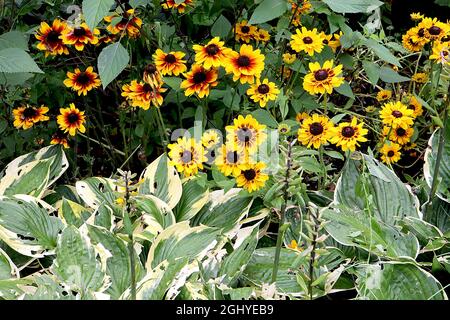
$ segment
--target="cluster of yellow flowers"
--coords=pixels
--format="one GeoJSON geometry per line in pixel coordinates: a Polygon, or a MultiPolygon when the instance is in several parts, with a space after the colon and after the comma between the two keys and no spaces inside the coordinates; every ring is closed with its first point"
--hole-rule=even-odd
{"type": "Polygon", "coordinates": [[[264,131],[266,127],[260,124],[250,114],[245,117],[241,115],[234,119],[233,125],[226,126],[227,135],[225,143],[222,143],[220,134],[215,130],[211,129],[206,131],[202,136],[201,141],[197,141],[193,138],[180,137],[175,143],[168,145],[169,150],[170,163],[176,167],[178,171],[188,177],[192,175],[197,174],[199,169],[203,169],[203,163],[211,161],[217,166],[218,170],[226,176],[231,176],[235,178],[238,187],[242,187],[249,192],[257,191],[264,186],[269,177],[264,171],[266,164],[255,159],[258,148],[265,140],[268,137],[264,131]]]}
{"type": "Polygon", "coordinates": [[[444,23],[435,18],[424,17],[421,13],[414,13],[410,15],[412,19],[419,22],[416,26],[408,30],[404,36],[403,34],[403,46],[407,49],[413,52],[420,52],[429,42],[431,45],[431,54],[428,58],[439,64],[445,64],[450,65],[450,23],[444,23]]]}
{"type": "Polygon", "coordinates": [[[235,36],[236,41],[240,41],[242,42],[249,43],[253,40],[260,42],[266,43],[270,40],[270,36],[269,32],[261,28],[248,24],[247,20],[243,20],[236,24],[234,28],[235,36]]]}
{"type": "Polygon", "coordinates": [[[288,0],[291,5],[292,19],[292,25],[297,26],[301,25],[301,16],[309,12],[312,7],[312,6],[309,0],[288,0]]]}

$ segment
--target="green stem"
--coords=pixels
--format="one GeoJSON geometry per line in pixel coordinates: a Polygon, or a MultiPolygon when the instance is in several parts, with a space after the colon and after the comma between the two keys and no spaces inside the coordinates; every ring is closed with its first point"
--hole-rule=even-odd
{"type": "Polygon", "coordinates": [[[327,172],[325,164],[323,155],[324,151],[323,145],[322,144],[319,148],[319,160],[322,170],[322,172],[318,187],[319,191],[320,190],[326,185],[326,178],[327,172]]]}

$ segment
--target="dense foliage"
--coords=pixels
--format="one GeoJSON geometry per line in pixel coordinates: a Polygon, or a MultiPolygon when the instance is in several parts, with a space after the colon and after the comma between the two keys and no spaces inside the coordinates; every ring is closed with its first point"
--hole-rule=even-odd
{"type": "MultiPolygon", "coordinates": [[[[160,0],[94,0],[74,1],[52,0],[0,1],[0,162],[4,168],[0,175],[0,299],[318,299],[447,299],[450,268],[450,128],[448,124],[450,65],[450,17],[435,17],[411,10],[408,25],[393,28],[392,1],[366,0],[160,0]]],[[[435,0],[436,12],[450,8],[450,2],[435,0]]]]}

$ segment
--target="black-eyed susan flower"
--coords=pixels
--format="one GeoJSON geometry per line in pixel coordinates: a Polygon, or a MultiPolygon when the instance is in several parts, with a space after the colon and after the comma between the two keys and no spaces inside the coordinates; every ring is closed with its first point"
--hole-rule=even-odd
{"type": "Polygon", "coordinates": [[[366,142],[367,140],[365,137],[369,131],[363,127],[363,122],[358,122],[356,117],[353,117],[351,122],[346,122],[340,123],[337,127],[333,128],[331,137],[330,137],[329,141],[339,147],[344,151],[350,150],[352,152],[356,150],[356,147],[360,145],[360,142],[366,142]]]}
{"type": "Polygon", "coordinates": [[[161,6],[165,9],[175,9],[179,12],[177,13],[184,13],[187,7],[193,5],[193,0],[177,0],[179,1],[171,0],[162,0],[161,6]]]}
{"type": "Polygon", "coordinates": [[[98,34],[99,36],[100,32],[96,27],[92,32],[89,28],[86,23],[81,23],[79,26],[67,27],[61,37],[65,45],[74,45],[77,51],[81,51],[84,49],[85,45],[89,44],[96,45],[99,41],[98,34]]]}
{"type": "Polygon", "coordinates": [[[437,64],[450,65],[450,45],[447,43],[435,42],[432,49],[432,53],[429,57],[429,59],[434,61],[437,64]]]}
{"type": "Polygon", "coordinates": [[[384,125],[382,133],[384,137],[386,137],[393,142],[394,142],[400,145],[404,145],[409,142],[414,132],[414,128],[408,127],[404,128],[399,126],[395,127],[391,127],[385,126],[384,125]]]}
{"type": "Polygon", "coordinates": [[[326,93],[331,94],[334,88],[339,87],[344,82],[344,78],[339,76],[342,72],[343,65],[338,65],[335,67],[333,67],[334,62],[332,60],[328,60],[321,66],[319,62],[309,63],[309,68],[310,72],[306,74],[303,83],[303,87],[306,91],[312,95],[326,93]]]}
{"type": "Polygon", "coordinates": [[[130,38],[137,38],[140,34],[140,29],[142,25],[142,20],[136,16],[134,9],[129,9],[120,15],[116,13],[110,16],[103,17],[105,22],[109,23],[106,29],[112,34],[114,35],[118,34],[122,34],[122,32],[126,32],[130,38]],[[121,18],[119,22],[115,23],[114,19],[121,18]]]}
{"type": "Polygon", "coordinates": [[[292,20],[292,24],[295,26],[299,26],[301,23],[301,16],[304,14],[308,13],[308,12],[312,7],[311,3],[307,0],[289,0],[290,4],[291,4],[292,20]]]}
{"type": "Polygon", "coordinates": [[[144,68],[143,77],[144,82],[157,87],[162,85],[163,81],[162,77],[155,64],[150,63],[144,68]]]}
{"type": "Polygon", "coordinates": [[[201,143],[196,142],[195,139],[191,138],[182,137],[177,139],[176,143],[170,144],[168,146],[169,150],[170,164],[176,167],[177,171],[184,174],[187,177],[197,174],[199,169],[203,169],[203,163],[207,161],[206,153],[208,152],[204,148],[201,143]]]}
{"type": "Polygon", "coordinates": [[[137,80],[133,80],[130,84],[126,84],[122,86],[122,91],[121,95],[127,98],[128,101],[130,101],[133,107],[139,107],[147,111],[152,105],[158,108],[162,105],[163,101],[162,93],[168,89],[162,88],[160,84],[151,84],[144,82],[138,82],[137,80]]]}
{"type": "Polygon", "coordinates": [[[380,117],[384,125],[391,126],[399,126],[405,128],[413,125],[413,111],[409,109],[403,103],[399,102],[389,102],[383,105],[382,109],[380,111],[380,117]]]}
{"type": "Polygon", "coordinates": [[[216,37],[211,40],[204,46],[198,45],[194,45],[193,48],[196,53],[195,56],[195,62],[200,65],[207,69],[213,68],[217,68],[224,65],[227,56],[232,50],[224,46],[224,42],[220,41],[220,37],[216,37]]]}
{"type": "Polygon", "coordinates": [[[415,73],[411,78],[411,80],[417,83],[423,84],[427,82],[428,80],[428,75],[425,73],[415,73]]]}
{"type": "Polygon", "coordinates": [[[322,145],[326,144],[330,139],[333,132],[333,124],[328,117],[317,114],[313,114],[313,115],[303,121],[298,131],[298,141],[309,148],[312,146],[317,149],[322,145]]]}
{"type": "Polygon", "coordinates": [[[252,46],[244,44],[241,47],[239,52],[231,51],[228,56],[226,60],[225,67],[227,73],[233,73],[233,81],[239,81],[243,84],[247,83],[251,84],[255,81],[255,77],[259,78],[264,68],[264,61],[265,57],[261,54],[260,49],[254,50],[252,46]]]}
{"type": "Polygon", "coordinates": [[[408,100],[407,108],[413,111],[412,117],[415,118],[416,118],[422,115],[423,114],[423,110],[422,105],[419,101],[415,96],[411,96],[408,100]]]}
{"type": "Polygon", "coordinates": [[[295,56],[297,55],[288,52],[286,53],[284,53],[282,57],[283,57],[283,61],[287,64],[291,64],[295,62],[297,57],[295,56]]]}
{"type": "Polygon", "coordinates": [[[275,83],[271,82],[266,78],[261,82],[259,79],[247,90],[247,94],[254,102],[259,103],[260,107],[265,107],[269,101],[273,101],[277,99],[277,97],[280,92],[275,83]]]}
{"type": "Polygon", "coordinates": [[[65,149],[69,148],[69,144],[67,134],[64,133],[60,131],[57,131],[57,132],[53,134],[50,143],[52,145],[62,145],[65,149]]]}
{"type": "Polygon", "coordinates": [[[398,144],[394,143],[390,141],[387,141],[382,147],[380,150],[381,154],[381,158],[384,163],[391,164],[396,162],[400,160],[401,155],[400,151],[402,147],[398,144]]]}
{"type": "Polygon", "coordinates": [[[414,12],[410,14],[410,18],[414,21],[419,21],[425,18],[425,16],[419,12],[415,13],[414,12]]]}
{"type": "Polygon", "coordinates": [[[238,176],[241,172],[241,168],[248,162],[248,156],[243,149],[239,149],[235,144],[223,144],[219,150],[215,162],[220,172],[227,176],[233,175],[234,177],[238,176]]]}
{"type": "Polygon", "coordinates": [[[221,143],[221,136],[220,131],[213,129],[209,129],[203,133],[201,140],[204,147],[208,149],[214,148],[216,146],[221,143]]]}
{"type": "Polygon", "coordinates": [[[177,76],[183,73],[187,70],[186,64],[186,60],[182,60],[186,54],[180,51],[165,53],[161,49],[157,49],[153,56],[156,67],[163,76],[168,75],[173,76],[171,75],[177,76]]]}
{"type": "Polygon", "coordinates": [[[235,144],[238,148],[242,149],[246,149],[250,152],[255,152],[260,144],[265,140],[267,136],[265,132],[266,126],[259,123],[253,116],[249,115],[245,117],[239,114],[238,118],[234,118],[233,125],[226,126],[226,130],[227,136],[226,135],[227,142],[231,144],[235,144]]]}
{"type": "Polygon", "coordinates": [[[52,55],[56,55],[69,54],[68,48],[64,43],[61,37],[66,31],[67,27],[66,23],[58,19],[55,19],[50,27],[46,22],[41,22],[40,26],[35,36],[39,43],[37,44],[37,48],[42,51],[45,51],[45,56],[52,55]]]}
{"type": "Polygon", "coordinates": [[[22,129],[26,130],[32,127],[35,123],[39,122],[48,121],[49,117],[45,115],[48,111],[48,107],[42,105],[41,107],[33,107],[28,105],[24,106],[14,109],[13,112],[14,120],[13,125],[18,129],[22,128],[22,129]]]}
{"type": "Polygon", "coordinates": [[[291,127],[286,123],[283,123],[279,124],[278,128],[277,128],[280,135],[288,135],[290,133],[291,129],[291,127]]]}
{"type": "Polygon", "coordinates": [[[447,24],[440,21],[436,18],[424,18],[418,25],[417,27],[424,30],[424,35],[427,39],[432,40],[439,40],[446,35],[449,29],[449,27],[447,24]]]}
{"type": "Polygon", "coordinates": [[[260,41],[264,43],[270,41],[270,33],[267,31],[261,28],[260,28],[256,30],[255,36],[254,36],[256,41],[260,41]]]}
{"type": "Polygon", "coordinates": [[[211,88],[217,86],[218,82],[217,81],[218,74],[217,70],[213,68],[208,70],[200,65],[193,64],[190,72],[185,73],[186,80],[183,80],[180,86],[184,90],[186,96],[190,96],[196,93],[198,97],[201,98],[208,96],[211,88]]]}
{"type": "Polygon", "coordinates": [[[85,71],[82,71],[77,67],[72,74],[72,72],[67,72],[67,79],[64,80],[64,85],[69,88],[78,93],[78,95],[87,95],[87,93],[93,89],[97,88],[101,85],[101,81],[98,77],[98,74],[93,71],[93,67],[89,66],[91,67],[87,67],[85,71]]]}
{"type": "Polygon", "coordinates": [[[340,38],[342,37],[343,33],[341,30],[339,34],[335,33],[332,37],[330,41],[329,39],[327,45],[332,49],[333,53],[337,53],[336,52],[341,46],[340,38]]]}
{"type": "Polygon", "coordinates": [[[296,33],[292,35],[290,43],[293,50],[297,52],[306,51],[311,57],[316,53],[320,53],[324,46],[322,39],[319,34],[316,28],[312,30],[308,30],[307,28],[303,27],[300,29],[296,29],[296,33]]]}
{"type": "Polygon", "coordinates": [[[80,111],[79,109],[75,107],[74,103],[71,103],[69,108],[60,108],[60,115],[57,116],[57,122],[61,130],[65,133],[69,133],[69,135],[74,136],[78,131],[83,133],[87,130],[84,125],[86,121],[85,114],[84,116],[84,111],[80,111]]]}
{"type": "Polygon", "coordinates": [[[235,25],[235,39],[238,41],[242,41],[246,43],[248,43],[255,38],[256,32],[257,32],[257,28],[255,26],[249,25],[247,21],[243,20],[235,25]]]}
{"type": "Polygon", "coordinates": [[[237,187],[241,187],[251,193],[260,189],[263,188],[266,182],[269,178],[269,176],[263,172],[266,166],[264,162],[260,162],[253,164],[248,164],[243,167],[240,173],[236,178],[237,187]]]}
{"type": "Polygon", "coordinates": [[[421,51],[425,44],[426,44],[430,41],[425,36],[424,30],[417,27],[415,27],[408,30],[405,35],[402,36],[402,43],[404,47],[408,50],[412,52],[417,52],[421,51]]]}
{"type": "Polygon", "coordinates": [[[392,91],[390,90],[383,90],[385,89],[378,91],[376,98],[379,102],[385,101],[391,99],[392,95],[392,91]]]}
{"type": "Polygon", "coordinates": [[[308,113],[304,112],[300,112],[296,114],[296,121],[300,123],[301,123],[306,119],[310,117],[308,113]]]}

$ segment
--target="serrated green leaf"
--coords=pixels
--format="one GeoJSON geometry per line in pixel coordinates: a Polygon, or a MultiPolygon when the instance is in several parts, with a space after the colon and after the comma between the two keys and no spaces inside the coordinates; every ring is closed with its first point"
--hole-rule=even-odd
{"type": "Polygon", "coordinates": [[[120,42],[109,45],[103,49],[98,57],[98,68],[100,77],[103,87],[106,88],[125,68],[129,62],[130,57],[129,56],[128,51],[124,48],[120,42]]]}
{"type": "Polygon", "coordinates": [[[89,28],[93,30],[98,24],[108,13],[110,9],[111,9],[115,2],[114,0],[83,0],[82,5],[82,9],[85,21],[89,28]]]}
{"type": "Polygon", "coordinates": [[[37,65],[34,61],[29,54],[22,49],[18,48],[8,48],[6,49],[0,50],[0,72],[9,73],[28,73],[26,72],[35,73],[44,73],[37,65]]]}

